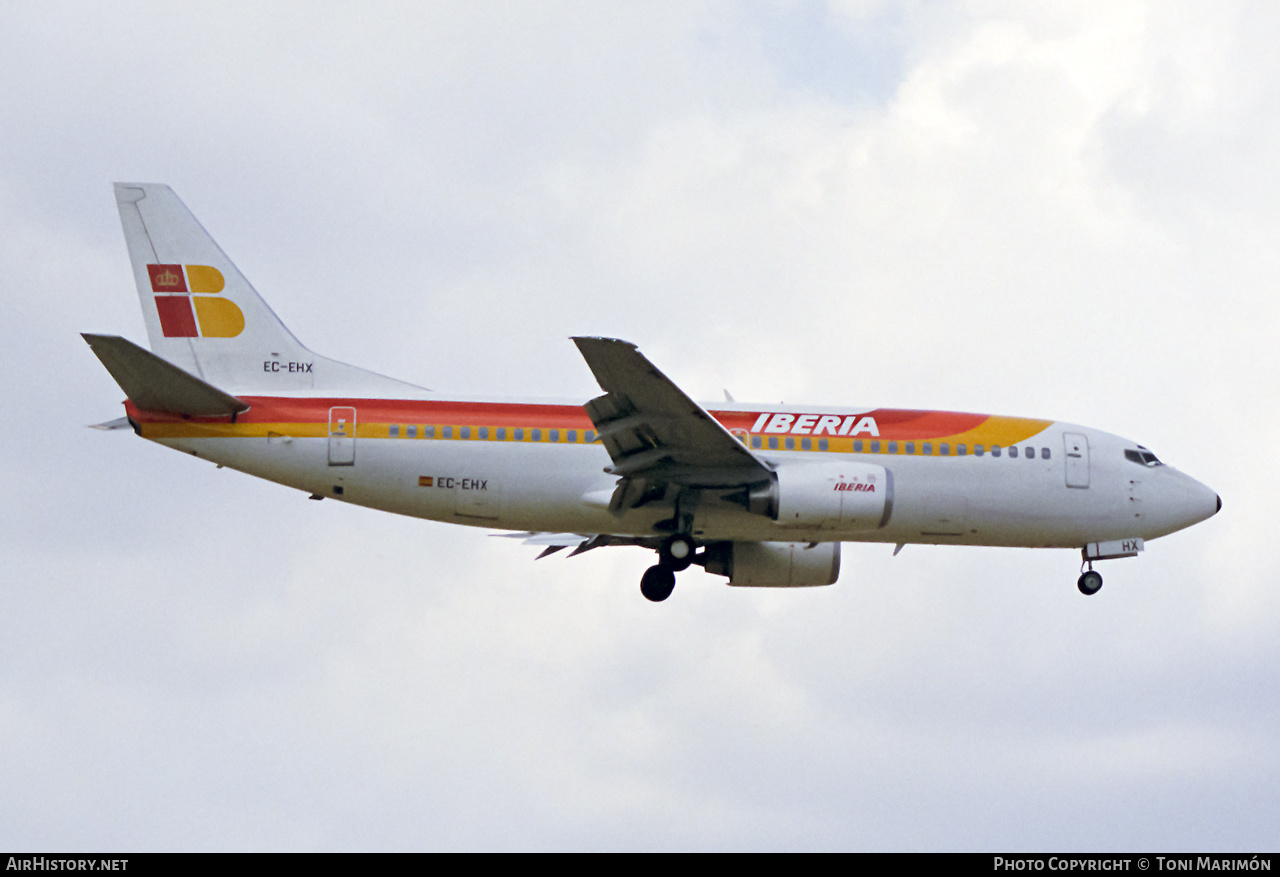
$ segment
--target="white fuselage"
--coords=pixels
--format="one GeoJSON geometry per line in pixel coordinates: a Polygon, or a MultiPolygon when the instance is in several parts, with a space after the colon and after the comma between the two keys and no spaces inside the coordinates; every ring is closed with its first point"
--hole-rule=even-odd
{"type": "MultiPolygon", "coordinates": [[[[1219,503],[1213,491],[1168,465],[1148,466],[1125,458],[1124,450],[1138,447],[1131,441],[1097,430],[1055,422],[1017,445],[1017,458],[1006,448],[996,457],[988,447],[982,455],[922,455],[917,444],[880,442],[881,453],[761,449],[755,453],[776,469],[854,460],[875,464],[890,473],[888,511],[879,526],[790,525],[751,512],[706,490],[694,510],[691,535],[700,540],[823,542],[849,541],[1078,548],[1086,543],[1131,538],[1153,539],[1212,516],[1219,503]],[[1069,457],[1067,445],[1084,437],[1084,459],[1069,457]]],[[[403,430],[394,437],[361,433],[350,440],[350,462],[333,463],[330,435],[251,434],[151,436],[160,443],[244,472],[322,496],[409,516],[495,529],[646,536],[672,511],[661,503],[639,506],[616,517],[607,507],[618,478],[605,472],[611,460],[599,442],[529,441],[409,435],[403,430]]]]}

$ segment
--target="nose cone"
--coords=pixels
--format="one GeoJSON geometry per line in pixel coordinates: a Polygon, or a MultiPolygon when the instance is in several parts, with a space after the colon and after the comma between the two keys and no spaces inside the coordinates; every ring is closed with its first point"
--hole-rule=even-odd
{"type": "Polygon", "coordinates": [[[1169,467],[1162,467],[1165,471],[1156,492],[1152,518],[1163,533],[1170,533],[1193,525],[1211,517],[1221,510],[1222,502],[1220,496],[1212,489],[1190,477],[1169,467]]]}
{"type": "Polygon", "coordinates": [[[1193,486],[1193,497],[1198,513],[1193,523],[1208,519],[1219,512],[1222,504],[1220,496],[1209,487],[1191,478],[1193,486]]]}
{"type": "Polygon", "coordinates": [[[1183,476],[1187,483],[1185,490],[1185,514],[1188,522],[1182,526],[1189,526],[1212,517],[1221,509],[1221,498],[1216,492],[1207,486],[1187,476],[1183,476]]]}

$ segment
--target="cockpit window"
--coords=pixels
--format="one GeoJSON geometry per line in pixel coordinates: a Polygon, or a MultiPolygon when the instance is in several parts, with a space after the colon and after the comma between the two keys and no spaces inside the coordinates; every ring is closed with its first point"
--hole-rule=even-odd
{"type": "Polygon", "coordinates": [[[1153,453],[1139,445],[1139,449],[1125,449],[1124,454],[1125,458],[1133,462],[1153,468],[1157,466],[1163,465],[1153,453]]]}

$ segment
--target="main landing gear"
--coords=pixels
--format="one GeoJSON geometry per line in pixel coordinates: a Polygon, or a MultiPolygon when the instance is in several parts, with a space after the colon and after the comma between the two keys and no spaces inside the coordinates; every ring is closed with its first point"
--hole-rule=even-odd
{"type": "Polygon", "coordinates": [[[658,564],[649,568],[642,577],[640,586],[643,597],[654,602],[660,602],[668,598],[673,590],[675,582],[675,573],[689,567],[694,561],[696,544],[692,538],[683,534],[675,534],[666,538],[657,549],[659,560],[658,564]]]}

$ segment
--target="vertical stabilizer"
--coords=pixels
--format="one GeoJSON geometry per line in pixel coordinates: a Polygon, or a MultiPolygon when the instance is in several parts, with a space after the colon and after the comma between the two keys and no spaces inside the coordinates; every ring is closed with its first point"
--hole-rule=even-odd
{"type": "Polygon", "coordinates": [[[295,338],[167,184],[116,183],[115,193],[152,352],[207,382],[234,393],[355,392],[402,392],[418,388],[313,354],[295,338]]]}

